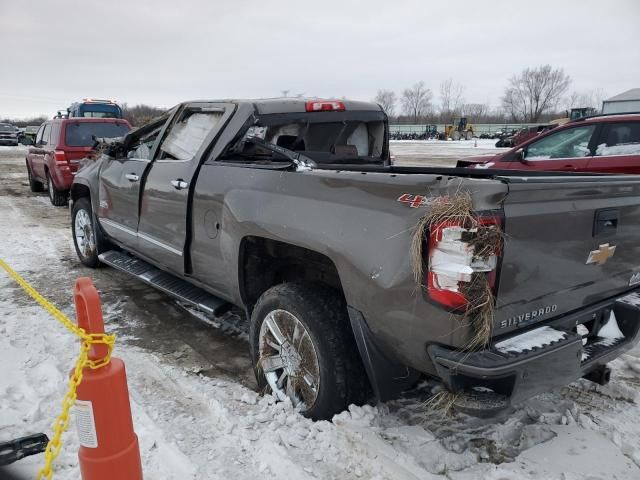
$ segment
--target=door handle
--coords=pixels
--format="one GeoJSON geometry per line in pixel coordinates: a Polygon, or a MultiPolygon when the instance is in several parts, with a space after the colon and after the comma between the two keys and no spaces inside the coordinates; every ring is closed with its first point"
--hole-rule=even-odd
{"type": "Polygon", "coordinates": [[[125,177],[126,178],[131,182],[135,182],[139,180],[139,176],[138,175],[133,173],[128,173],[130,174],[126,174],[125,177]]]}
{"type": "Polygon", "coordinates": [[[176,189],[179,190],[184,189],[188,187],[188,183],[184,181],[185,180],[178,178],[180,179],[172,180],[171,182],[172,186],[176,189]]]}

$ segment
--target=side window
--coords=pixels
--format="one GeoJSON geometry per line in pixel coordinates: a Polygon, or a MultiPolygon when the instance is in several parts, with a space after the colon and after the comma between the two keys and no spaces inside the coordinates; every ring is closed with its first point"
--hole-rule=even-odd
{"type": "Polygon", "coordinates": [[[55,147],[56,145],[57,147],[60,142],[60,123],[51,123],[51,128],[49,142],[50,145],[55,147]]]}
{"type": "Polygon", "coordinates": [[[45,127],[45,125],[42,125],[39,129],[37,133],[35,141],[35,145],[41,145],[42,143],[42,138],[45,127]]]}
{"type": "Polygon", "coordinates": [[[161,152],[160,159],[187,160],[193,159],[202,146],[206,138],[224,115],[224,109],[217,109],[210,111],[193,110],[187,109],[181,115],[178,121],[176,121],[164,139],[160,148],[161,152]]]}
{"type": "Polygon", "coordinates": [[[136,159],[151,160],[151,153],[154,144],[164,124],[164,123],[149,133],[135,140],[131,146],[127,151],[127,158],[132,159],[136,159]]]}
{"type": "Polygon", "coordinates": [[[599,144],[596,149],[596,156],[627,155],[640,155],[640,122],[631,122],[627,123],[611,123],[606,134],[605,141],[599,144]]]}
{"type": "Polygon", "coordinates": [[[525,160],[544,160],[558,158],[576,158],[590,156],[589,144],[596,127],[595,125],[588,125],[564,130],[557,132],[530,144],[526,149],[525,156],[525,160]]]}
{"type": "Polygon", "coordinates": [[[51,124],[46,124],[43,132],[40,144],[44,145],[48,145],[50,141],[51,124]]]}

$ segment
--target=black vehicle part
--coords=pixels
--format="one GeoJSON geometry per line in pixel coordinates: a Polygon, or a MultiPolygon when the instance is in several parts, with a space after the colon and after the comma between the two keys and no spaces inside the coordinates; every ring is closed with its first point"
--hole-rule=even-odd
{"type": "Polygon", "coordinates": [[[41,192],[45,189],[43,183],[34,179],[31,170],[27,162],[27,170],[28,178],[30,189],[33,192],[41,192]]]}
{"type": "Polygon", "coordinates": [[[375,395],[379,401],[383,402],[397,398],[399,394],[415,385],[420,376],[418,372],[401,363],[386,353],[374,340],[374,335],[370,330],[361,312],[348,306],[348,313],[354,335],[363,364],[375,395]]]}
{"type": "Polygon", "coordinates": [[[252,313],[250,331],[250,339],[253,363],[259,388],[265,388],[267,383],[259,364],[259,336],[262,323],[269,312],[276,310],[283,310],[292,314],[302,323],[309,333],[317,356],[319,371],[319,390],[315,402],[301,413],[306,416],[315,420],[330,419],[333,415],[342,411],[352,403],[361,404],[367,397],[369,393],[366,376],[356,349],[349,323],[345,301],[338,291],[321,284],[292,282],[278,285],[269,289],[259,298],[252,313]]]}
{"type": "Polygon", "coordinates": [[[49,172],[46,172],[47,183],[47,187],[50,200],[53,206],[64,206],[68,204],[68,191],[60,190],[56,187],[53,181],[49,172]]]}
{"type": "Polygon", "coordinates": [[[602,365],[595,369],[590,372],[583,377],[584,378],[600,385],[606,385],[610,382],[611,374],[611,370],[607,365],[602,365]]]}
{"type": "Polygon", "coordinates": [[[25,457],[44,452],[49,441],[47,435],[43,433],[39,433],[23,437],[6,442],[0,443],[0,466],[8,465],[25,457]]]}
{"type": "Polygon", "coordinates": [[[161,270],[142,260],[120,251],[112,250],[99,255],[99,260],[105,264],[127,273],[181,301],[187,303],[206,314],[217,316],[222,314],[229,310],[231,304],[186,281],[161,270]]]}

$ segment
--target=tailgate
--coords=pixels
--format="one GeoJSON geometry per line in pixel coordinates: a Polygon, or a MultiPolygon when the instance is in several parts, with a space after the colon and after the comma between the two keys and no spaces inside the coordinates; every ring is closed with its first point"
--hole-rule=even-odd
{"type": "Polygon", "coordinates": [[[505,240],[497,299],[494,334],[498,335],[566,313],[625,292],[640,283],[640,176],[564,177],[504,177],[500,179],[508,184],[509,192],[504,203],[505,225],[505,240]]]}

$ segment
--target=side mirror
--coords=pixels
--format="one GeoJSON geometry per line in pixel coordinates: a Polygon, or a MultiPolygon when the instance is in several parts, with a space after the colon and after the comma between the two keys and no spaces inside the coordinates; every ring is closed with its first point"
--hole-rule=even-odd
{"type": "Polygon", "coordinates": [[[520,148],[515,153],[515,159],[520,162],[523,163],[525,162],[525,153],[524,149],[520,148]]]}

